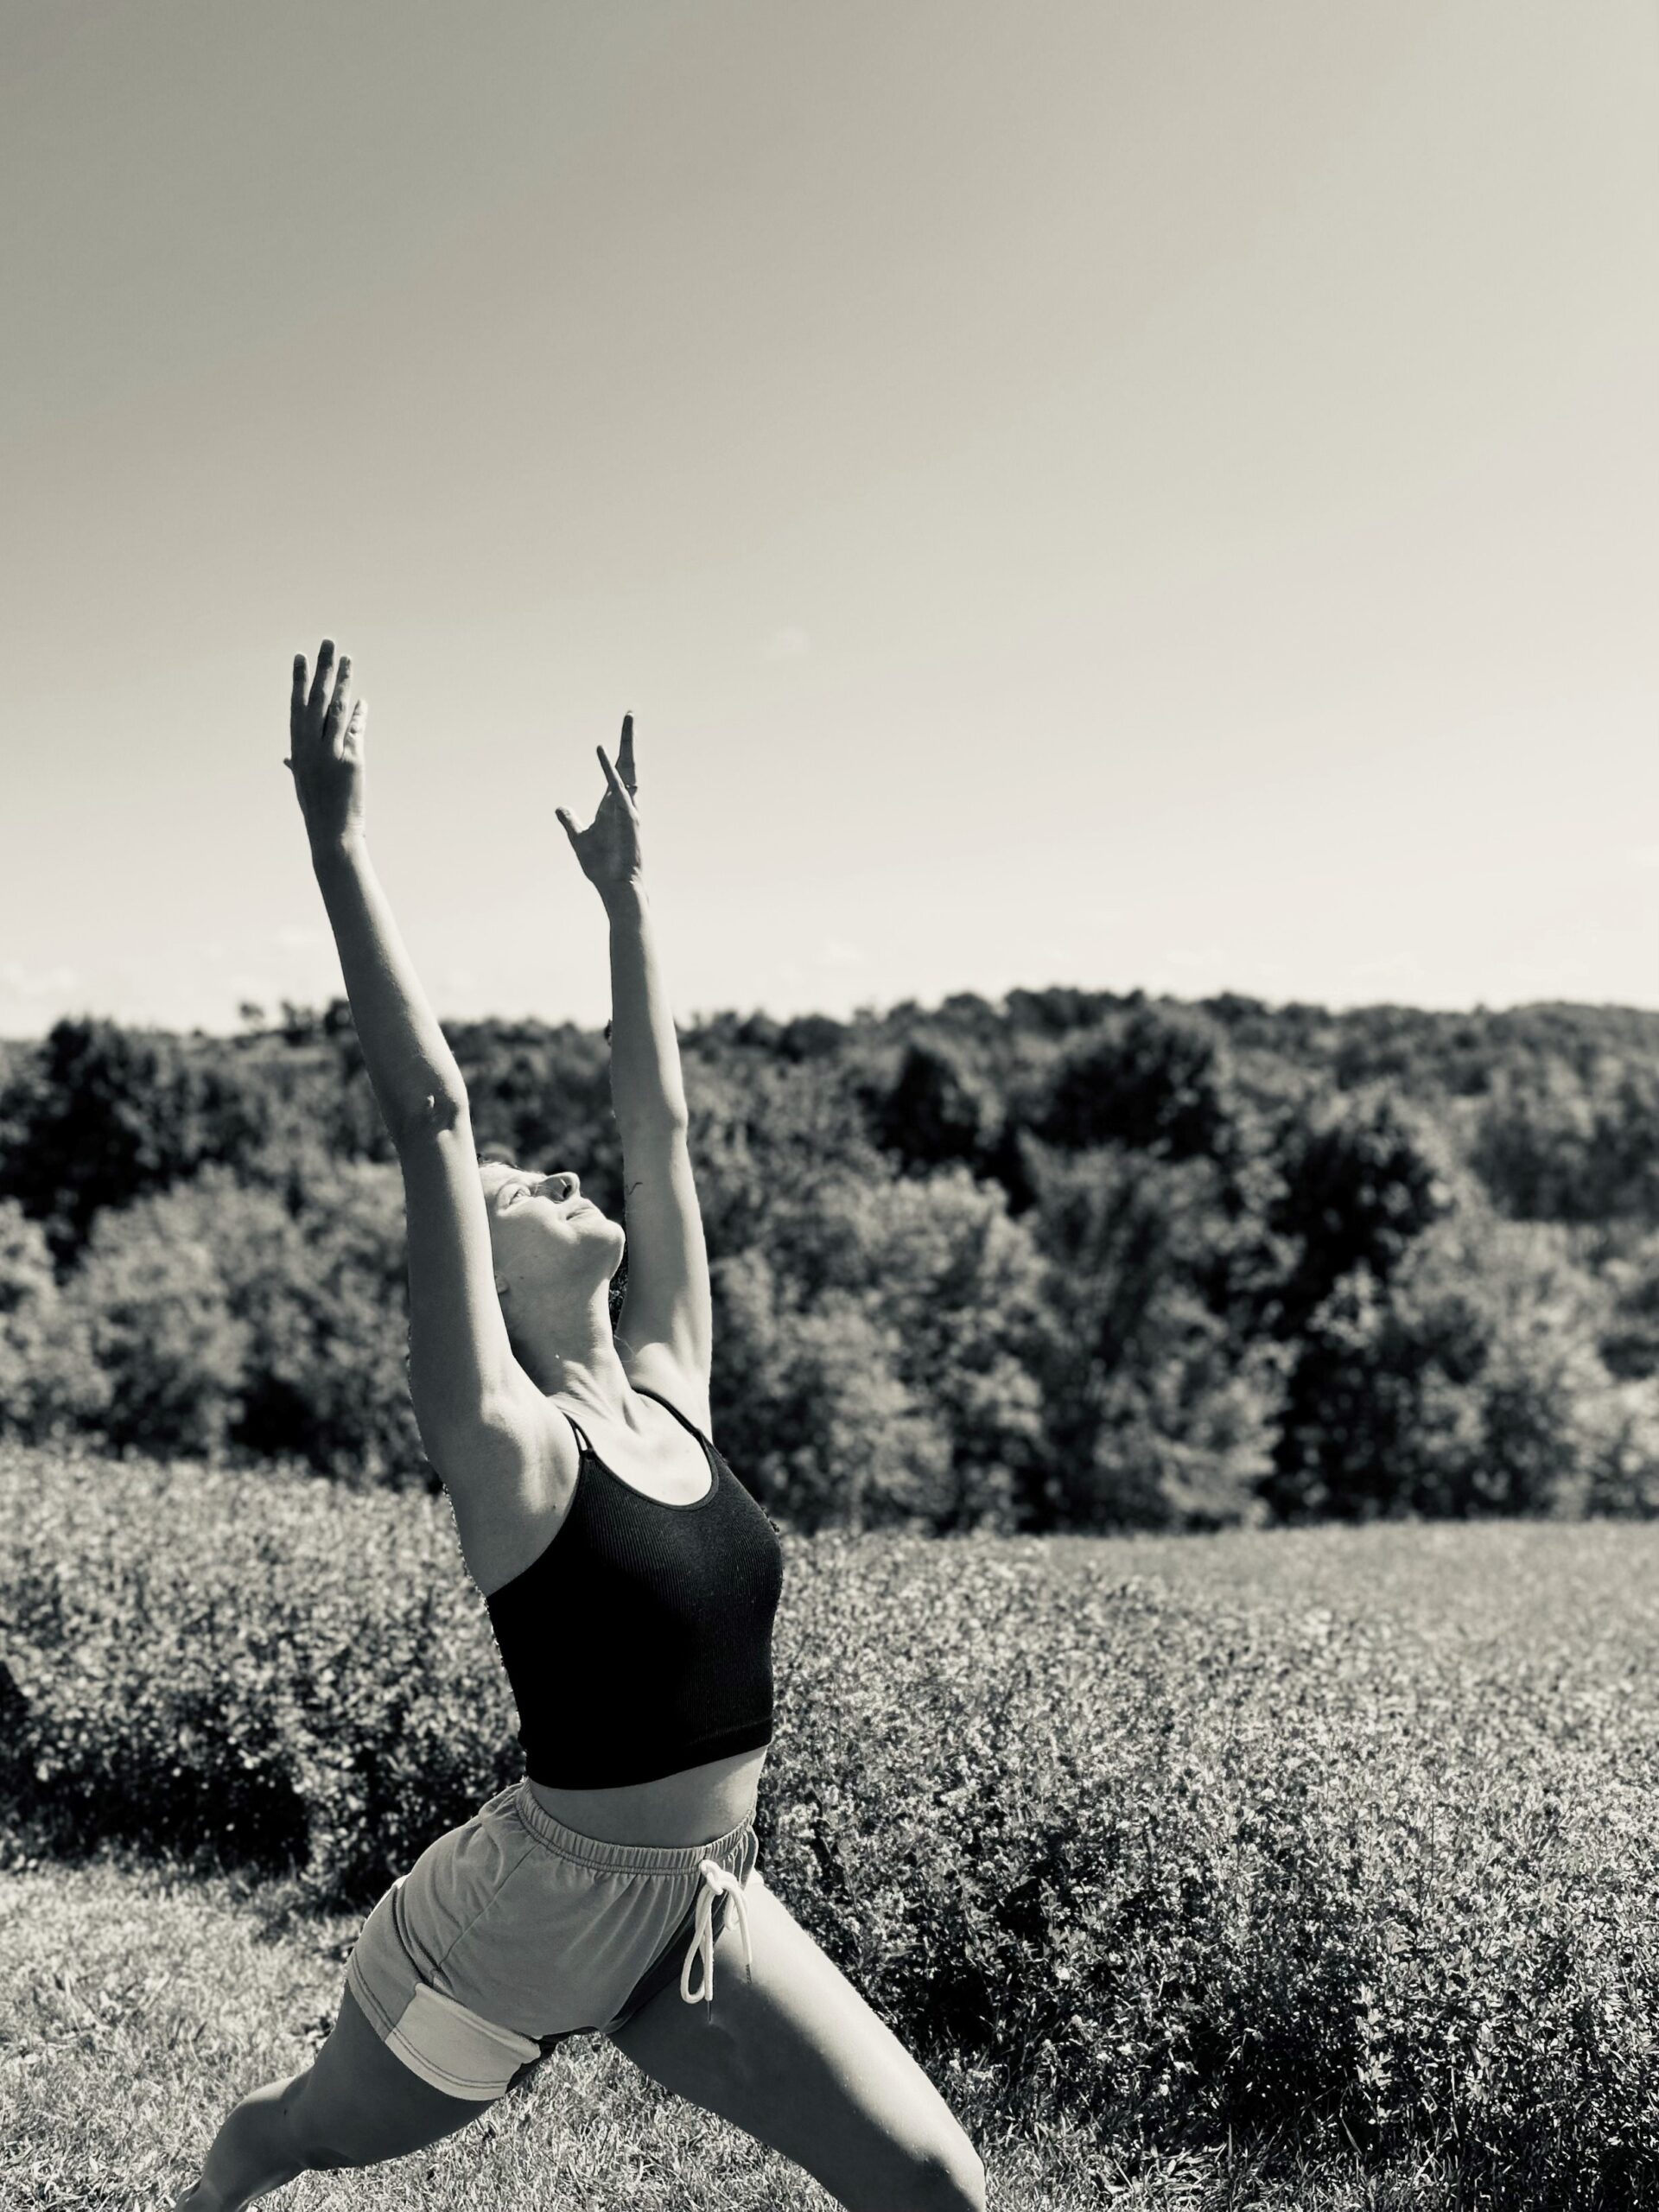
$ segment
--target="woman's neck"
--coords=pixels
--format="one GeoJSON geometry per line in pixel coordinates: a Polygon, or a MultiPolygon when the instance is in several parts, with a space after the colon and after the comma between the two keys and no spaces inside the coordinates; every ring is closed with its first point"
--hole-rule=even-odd
{"type": "Polygon", "coordinates": [[[609,1318],[608,1286],[600,1285],[585,1306],[561,1316],[539,1315],[540,1327],[515,1337],[514,1350],[521,1365],[544,1393],[562,1395],[592,1408],[596,1414],[618,1417],[630,1389],[626,1374],[617,1351],[609,1318]]]}

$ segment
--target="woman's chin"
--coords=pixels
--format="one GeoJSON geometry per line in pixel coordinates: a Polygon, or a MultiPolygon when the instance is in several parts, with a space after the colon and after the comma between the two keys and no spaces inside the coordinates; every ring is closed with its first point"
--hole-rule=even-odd
{"type": "Polygon", "coordinates": [[[626,1233],[621,1224],[595,1209],[592,1211],[577,1217],[582,1224],[584,1236],[591,1236],[595,1243],[613,1250],[619,1257],[626,1243],[626,1233]]]}

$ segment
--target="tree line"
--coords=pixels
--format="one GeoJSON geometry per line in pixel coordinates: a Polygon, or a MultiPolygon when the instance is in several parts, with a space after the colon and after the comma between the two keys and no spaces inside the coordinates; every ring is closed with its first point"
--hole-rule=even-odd
{"type": "MultiPolygon", "coordinates": [[[[830,1018],[721,1014],[683,1026],[680,1042],[715,1309],[714,1422],[723,1451],[777,1518],[797,1528],[1192,1529],[1326,1516],[1659,1511],[1659,1016],[1621,1008],[1545,1005],[1502,1013],[1272,1007],[1232,994],[1195,1003],[1055,988],[830,1018]]],[[[403,1186],[342,998],[324,1007],[247,1008],[237,1037],[139,1031],[93,1017],[61,1020],[41,1041],[0,1045],[0,1433],[120,1452],[303,1465],[342,1481],[435,1487],[407,1404],[403,1186]]],[[[606,1035],[571,1025],[488,1020],[447,1024],[481,1145],[539,1168],[575,1167],[600,1205],[622,1217],[606,1035]]]]}

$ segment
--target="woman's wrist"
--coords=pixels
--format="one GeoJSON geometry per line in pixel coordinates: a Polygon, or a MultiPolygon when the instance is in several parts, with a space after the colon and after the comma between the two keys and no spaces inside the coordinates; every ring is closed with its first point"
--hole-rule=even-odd
{"type": "Polygon", "coordinates": [[[613,921],[635,918],[644,912],[647,904],[643,877],[637,875],[601,888],[601,896],[608,917],[613,921]]]}
{"type": "Polygon", "coordinates": [[[312,836],[309,842],[314,869],[320,874],[367,857],[366,833],[359,823],[343,831],[312,836]]]}

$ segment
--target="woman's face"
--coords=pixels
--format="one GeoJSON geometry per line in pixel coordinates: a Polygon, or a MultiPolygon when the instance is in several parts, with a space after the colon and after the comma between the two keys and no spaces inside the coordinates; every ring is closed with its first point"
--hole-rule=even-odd
{"type": "Polygon", "coordinates": [[[535,1287],[567,1290],[608,1281],[620,1262],[626,1240],[622,1228],[582,1195],[578,1175],[568,1171],[545,1174],[496,1162],[486,1162],[480,1167],[498,1287],[535,1287]]]}

